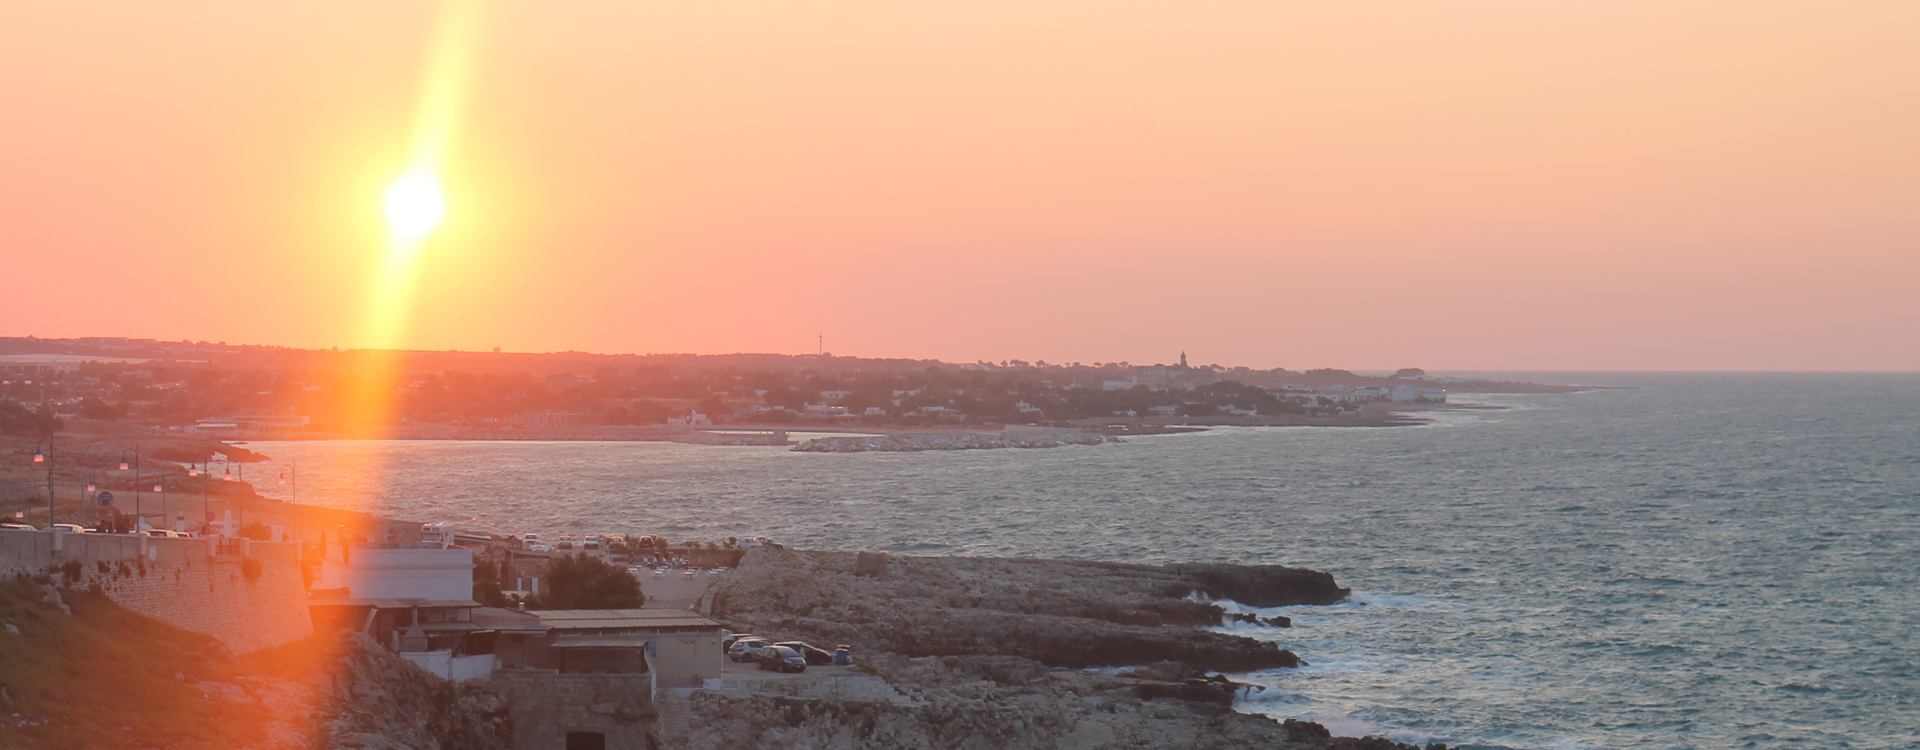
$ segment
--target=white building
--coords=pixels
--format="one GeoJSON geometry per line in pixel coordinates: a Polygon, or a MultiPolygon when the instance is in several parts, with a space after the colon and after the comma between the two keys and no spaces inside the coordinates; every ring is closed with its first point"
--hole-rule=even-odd
{"type": "Polygon", "coordinates": [[[465,637],[480,628],[472,622],[472,612],[480,605],[472,599],[473,550],[437,542],[373,543],[340,541],[323,545],[321,569],[312,588],[310,606],[317,623],[364,632],[403,657],[447,679],[484,678],[493,670],[493,655],[455,656],[466,650],[465,637]]]}
{"type": "Polygon", "coordinates": [[[689,427],[713,427],[713,422],[709,416],[696,411],[685,417],[669,417],[668,426],[689,427]]]}
{"type": "Polygon", "coordinates": [[[348,598],[358,600],[377,599],[470,600],[472,592],[473,550],[446,546],[438,542],[417,543],[352,543],[347,550],[330,544],[325,551],[319,577],[314,584],[314,589],[344,589],[348,598]]]}

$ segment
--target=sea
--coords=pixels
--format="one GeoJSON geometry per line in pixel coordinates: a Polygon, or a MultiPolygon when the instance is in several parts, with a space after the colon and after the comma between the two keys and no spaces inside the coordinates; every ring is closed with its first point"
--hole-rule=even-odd
{"type": "MultiPolygon", "coordinates": [[[[694,541],[765,535],[795,547],[938,555],[1032,556],[1148,563],[1219,561],[1305,566],[1329,572],[1355,593],[1342,605],[1249,610],[1292,617],[1294,628],[1230,625],[1225,631],[1275,642],[1303,656],[1309,666],[1235,676],[1264,689],[1249,692],[1239,710],[1321,722],[1337,733],[1480,749],[1917,748],[1920,736],[1920,374],[1497,373],[1497,378],[1606,386],[1572,394],[1454,395],[1464,408],[1433,412],[1431,425],[1387,428],[1232,428],[1054,449],[842,454],[649,442],[253,442],[250,447],[298,466],[300,500],[508,534],[648,533],[694,541]]],[[[261,492],[287,498],[289,487],[265,483],[261,492]]]]}

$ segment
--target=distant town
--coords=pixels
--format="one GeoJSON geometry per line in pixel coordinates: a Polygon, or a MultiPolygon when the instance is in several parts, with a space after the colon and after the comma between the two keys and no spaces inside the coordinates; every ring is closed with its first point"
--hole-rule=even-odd
{"type": "Polygon", "coordinates": [[[617,438],[620,433],[742,425],[807,429],[861,427],[890,428],[1026,425],[1060,427],[1279,423],[1344,415],[1379,405],[1414,407],[1448,403],[1450,392],[1564,391],[1568,387],[1437,378],[1413,367],[1379,377],[1332,369],[1297,371],[1191,364],[1183,352],[1162,363],[947,362],[806,355],[601,355],[582,353],[406,352],[395,355],[387,425],[360,424],[349,404],[354,352],[115,338],[45,339],[0,337],[0,433],[29,435],[36,420],[113,422],[222,439],[357,437],[377,428],[381,435],[483,438],[579,433],[589,439],[617,438]]]}

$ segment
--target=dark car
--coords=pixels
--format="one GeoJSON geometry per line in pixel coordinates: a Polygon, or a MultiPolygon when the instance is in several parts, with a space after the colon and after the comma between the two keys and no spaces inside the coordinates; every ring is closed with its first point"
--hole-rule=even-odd
{"type": "Polygon", "coordinates": [[[806,660],[797,652],[791,648],[780,646],[769,646],[759,650],[755,657],[759,670],[771,670],[781,672],[805,672],[807,665],[806,660]]]}
{"type": "Polygon", "coordinates": [[[790,648],[800,654],[808,665],[831,665],[835,661],[832,653],[803,642],[790,641],[773,644],[777,646],[790,648]]]}

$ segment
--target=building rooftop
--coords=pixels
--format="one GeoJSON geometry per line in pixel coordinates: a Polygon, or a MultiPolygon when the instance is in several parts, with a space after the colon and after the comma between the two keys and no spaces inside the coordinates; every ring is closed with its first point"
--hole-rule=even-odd
{"type": "Polygon", "coordinates": [[[721,628],[722,624],[691,611],[682,609],[624,609],[620,610],[557,610],[535,611],[526,613],[539,618],[542,624],[553,630],[609,629],[616,628],[710,627],[721,628]]]}
{"type": "Polygon", "coordinates": [[[504,631],[542,632],[547,629],[540,619],[531,613],[495,607],[483,607],[472,610],[472,621],[489,629],[504,631]]]}
{"type": "Polygon", "coordinates": [[[480,606],[479,602],[472,600],[445,600],[398,598],[376,598],[372,599],[311,599],[308,606],[369,606],[379,609],[402,609],[415,606],[428,607],[474,608],[480,606]]]}

